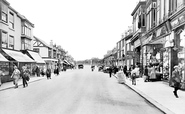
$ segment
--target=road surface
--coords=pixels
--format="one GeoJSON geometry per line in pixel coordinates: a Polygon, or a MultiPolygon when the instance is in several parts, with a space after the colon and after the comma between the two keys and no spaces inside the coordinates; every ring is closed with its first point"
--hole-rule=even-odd
{"type": "Polygon", "coordinates": [[[69,70],[66,72],[62,72],[59,76],[55,76],[50,80],[45,79],[32,83],[30,83],[28,87],[24,89],[21,85],[18,89],[11,89],[0,91],[0,114],[159,114],[163,113],[148,102],[126,86],[122,84],[118,84],[115,77],[109,78],[109,75],[101,72],[97,72],[97,68],[92,72],[89,66],[85,66],[84,69],[69,70]]]}

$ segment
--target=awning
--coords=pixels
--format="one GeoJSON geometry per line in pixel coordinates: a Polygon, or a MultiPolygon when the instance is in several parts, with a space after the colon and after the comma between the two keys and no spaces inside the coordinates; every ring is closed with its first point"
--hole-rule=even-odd
{"type": "Polygon", "coordinates": [[[9,61],[0,53],[0,61],[7,62],[9,61]]]}
{"type": "Polygon", "coordinates": [[[44,61],[52,61],[57,62],[59,60],[55,59],[47,58],[43,58],[44,61]]]}
{"type": "Polygon", "coordinates": [[[45,62],[40,56],[38,53],[30,51],[28,51],[28,52],[36,62],[37,63],[45,63],[45,62]]]}
{"type": "Polygon", "coordinates": [[[16,61],[19,62],[35,62],[35,61],[31,59],[31,58],[19,51],[8,50],[6,49],[2,49],[4,52],[16,61]]]}
{"type": "Polygon", "coordinates": [[[166,37],[162,38],[161,38],[150,43],[148,44],[165,44],[166,40],[166,37]]]}
{"type": "Polygon", "coordinates": [[[71,64],[66,60],[63,61],[65,62],[69,65],[71,64]]]}

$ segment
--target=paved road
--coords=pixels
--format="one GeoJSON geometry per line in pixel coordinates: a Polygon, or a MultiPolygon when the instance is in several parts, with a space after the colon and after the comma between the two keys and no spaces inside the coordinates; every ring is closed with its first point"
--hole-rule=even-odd
{"type": "Polygon", "coordinates": [[[19,87],[18,89],[11,89],[0,92],[0,114],[159,114],[163,113],[151,105],[137,94],[135,93],[126,86],[121,84],[118,84],[116,78],[109,78],[108,74],[96,71],[92,72],[91,71],[89,66],[85,66],[84,69],[63,72],[60,76],[54,77],[50,80],[45,79],[37,82],[32,83],[26,88],[19,87]]]}

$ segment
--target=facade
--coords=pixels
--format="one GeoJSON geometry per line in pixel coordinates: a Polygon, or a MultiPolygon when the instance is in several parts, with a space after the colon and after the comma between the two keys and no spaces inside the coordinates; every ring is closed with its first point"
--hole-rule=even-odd
{"type": "Polygon", "coordinates": [[[130,38],[131,42],[131,43],[134,47],[134,52],[133,65],[139,65],[139,66],[141,70],[142,71],[143,71],[142,68],[143,70],[142,62],[143,58],[142,53],[142,44],[141,39],[146,30],[146,1],[139,1],[139,2],[131,14],[132,17],[133,15],[133,35],[131,39],[130,38]]]}
{"type": "Polygon", "coordinates": [[[21,50],[29,49],[30,51],[32,48],[32,44],[33,32],[34,24],[33,24],[27,19],[22,15],[17,12],[16,10],[11,7],[9,3],[5,0],[0,0],[0,44],[0,52],[8,61],[6,62],[2,62],[4,61],[0,60],[1,66],[0,66],[5,72],[5,76],[4,76],[2,81],[4,82],[7,81],[11,81],[10,76],[13,71],[13,67],[14,65],[18,66],[19,69],[21,69],[23,65],[27,65],[30,70],[32,69],[32,64],[36,62],[35,61],[26,55],[21,52],[21,50]]]}

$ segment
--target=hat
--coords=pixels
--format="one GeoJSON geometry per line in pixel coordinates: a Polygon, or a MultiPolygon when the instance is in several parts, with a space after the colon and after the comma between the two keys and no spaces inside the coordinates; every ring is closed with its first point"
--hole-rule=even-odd
{"type": "Polygon", "coordinates": [[[177,64],[175,67],[174,65],[174,68],[178,68],[177,64]]]}

